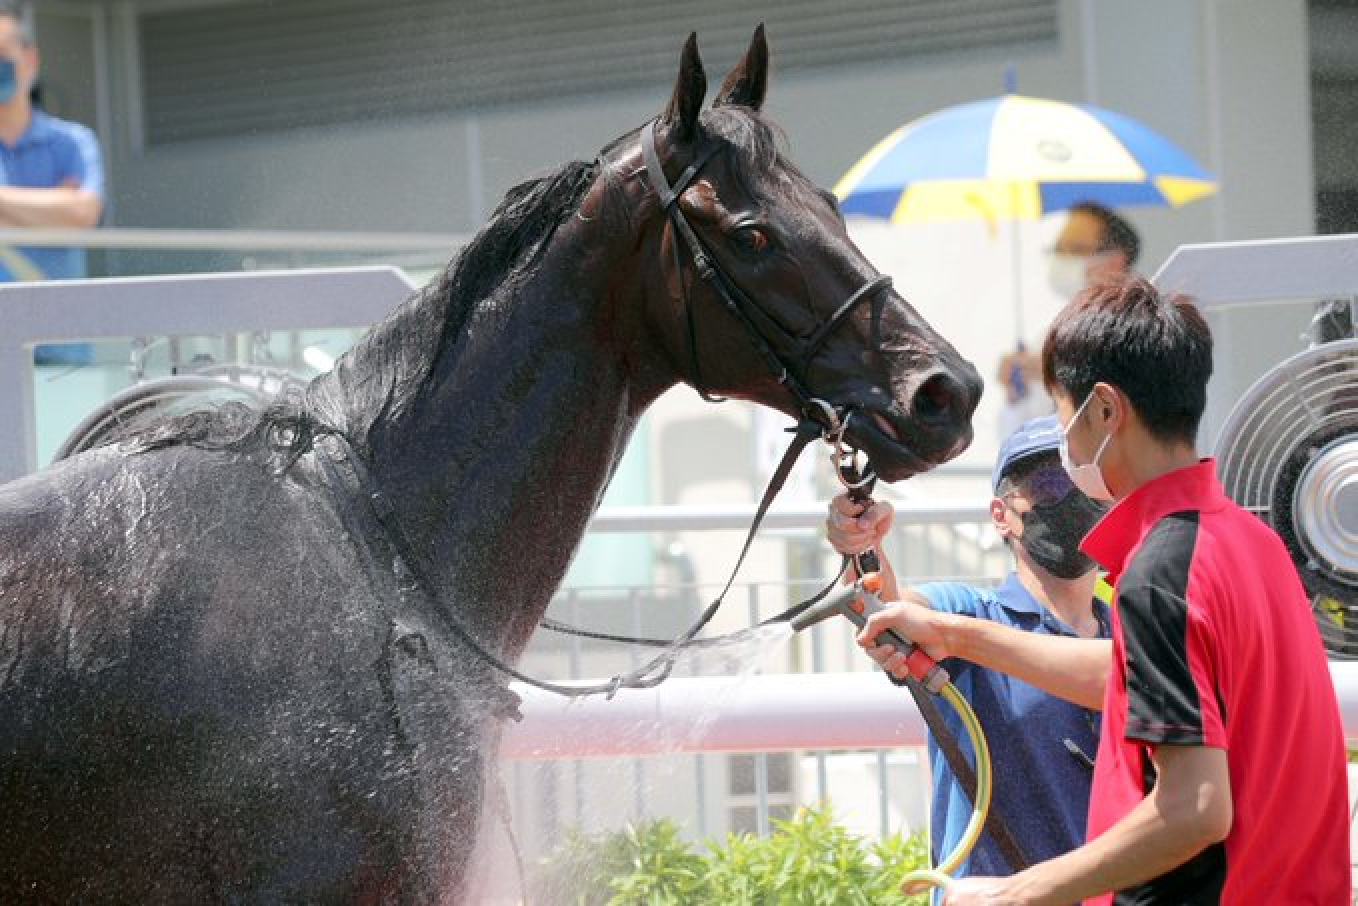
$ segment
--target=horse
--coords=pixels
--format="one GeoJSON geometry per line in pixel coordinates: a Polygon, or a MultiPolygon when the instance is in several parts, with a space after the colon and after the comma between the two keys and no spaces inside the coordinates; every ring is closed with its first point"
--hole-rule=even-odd
{"type": "Polygon", "coordinates": [[[513,664],[545,611],[640,415],[663,391],[682,382],[805,418],[807,397],[854,416],[839,426],[886,480],[901,480],[953,457],[966,446],[981,385],[975,371],[880,277],[849,239],[833,199],[787,162],[763,113],[769,54],[761,27],[709,106],[695,35],[686,41],[670,102],[652,122],[613,141],[592,161],[576,161],[513,188],[464,251],[305,389],[249,411],[233,405],[169,419],[0,487],[0,899],[7,902],[276,903],[460,903],[501,727],[516,708],[499,663],[513,664]],[[383,543],[394,525],[407,544],[383,543]]]}

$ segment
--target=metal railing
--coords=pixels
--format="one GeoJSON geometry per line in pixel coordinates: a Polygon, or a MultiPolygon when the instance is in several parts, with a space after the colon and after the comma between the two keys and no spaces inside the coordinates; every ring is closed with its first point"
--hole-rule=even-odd
{"type": "Polygon", "coordinates": [[[426,273],[444,265],[471,237],[467,234],[408,232],[357,232],[209,229],[109,228],[89,229],[40,228],[30,229],[0,229],[0,246],[46,248],[79,248],[88,251],[90,277],[141,276],[185,273],[370,264],[396,265],[426,273]]]}
{"type": "MultiPolygon", "coordinates": [[[[835,801],[840,818],[865,834],[881,837],[904,827],[923,828],[927,788],[922,728],[913,727],[907,696],[872,674],[849,672],[864,667],[848,624],[832,623],[792,640],[777,635],[726,651],[704,651],[682,659],[658,699],[633,698],[565,704],[522,689],[526,720],[506,738],[506,770],[514,822],[526,853],[546,853],[565,826],[594,832],[657,817],[674,818],[696,837],[723,836],[728,830],[769,834],[772,820],[807,802],[835,801]],[[820,695],[855,694],[864,680],[881,682],[869,694],[884,715],[896,714],[897,747],[841,746],[825,720],[815,732],[797,728],[797,689],[818,689],[820,695]],[[701,692],[684,700],[682,715],[668,713],[662,697],[689,689],[701,692]],[[751,744],[757,723],[784,739],[766,735],[760,744],[751,744]],[[736,678],[757,666],[771,673],[736,678]],[[776,711],[753,704],[781,699],[776,711]]],[[[674,635],[717,589],[705,587],[567,589],[553,603],[550,614],[574,625],[640,635],[674,635]]],[[[653,651],[539,631],[520,665],[532,675],[561,680],[603,676],[635,667],[653,651]]],[[[728,630],[755,623],[815,589],[815,584],[752,583],[735,586],[725,604],[728,630]]],[[[815,707],[804,712],[815,721],[815,707]]]]}
{"type": "Polygon", "coordinates": [[[465,234],[402,232],[344,232],[271,230],[123,228],[112,227],[94,229],[56,228],[0,229],[0,245],[35,247],[72,247],[77,248],[176,251],[249,251],[375,253],[437,251],[452,254],[471,238],[465,234]]]}

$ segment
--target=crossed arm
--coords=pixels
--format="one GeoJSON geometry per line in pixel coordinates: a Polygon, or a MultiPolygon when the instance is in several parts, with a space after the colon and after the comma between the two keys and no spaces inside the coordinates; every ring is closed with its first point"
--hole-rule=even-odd
{"type": "Polygon", "coordinates": [[[102,200],[96,193],[74,186],[65,185],[49,188],[36,188],[0,186],[0,227],[11,228],[52,227],[91,228],[98,224],[102,211],[102,200]]]}

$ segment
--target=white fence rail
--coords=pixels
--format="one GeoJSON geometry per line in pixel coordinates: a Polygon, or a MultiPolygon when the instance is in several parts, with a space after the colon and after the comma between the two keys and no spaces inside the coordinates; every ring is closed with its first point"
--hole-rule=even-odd
{"type": "Polygon", "coordinates": [[[68,247],[110,250],[380,253],[422,251],[454,252],[470,239],[466,234],[391,232],[332,232],[316,231],[119,228],[80,229],[37,228],[33,229],[0,229],[0,245],[34,247],[68,247]]]}
{"type": "MultiPolygon", "coordinates": [[[[621,690],[611,701],[598,697],[576,702],[520,684],[511,685],[523,699],[523,721],[509,728],[502,751],[506,758],[532,760],[632,757],[685,753],[779,752],[801,750],[872,750],[924,745],[928,741],[925,724],[909,695],[876,672],[828,674],[778,674],[736,678],[676,678],[647,690],[621,690]]],[[[1358,662],[1331,662],[1331,668],[1347,738],[1358,743],[1358,662]]]]}

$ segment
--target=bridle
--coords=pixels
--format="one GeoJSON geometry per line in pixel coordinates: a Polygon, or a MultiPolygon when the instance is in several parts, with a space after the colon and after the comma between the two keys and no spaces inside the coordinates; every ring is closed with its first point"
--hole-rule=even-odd
{"type": "MultiPolygon", "coordinates": [[[[832,444],[836,475],[851,489],[870,488],[875,477],[868,468],[860,477],[854,465],[856,451],[844,441],[852,413],[810,393],[804,380],[812,359],[833,332],[857,306],[891,284],[889,276],[874,277],[853,293],[804,341],[789,335],[752,301],[722,269],[690,225],[677,202],[680,195],[722,146],[711,147],[698,156],[672,185],[666,179],[657,154],[653,121],[641,129],[641,144],[649,180],[673,226],[690,253],[696,273],[711,285],[726,309],[743,326],[751,342],[782,385],[796,398],[801,416],[789,446],[762,497],[735,566],[720,595],[709,604],[695,622],[677,638],[665,640],[628,637],[580,630],[547,618],[539,621],[543,628],[586,637],[663,648],[656,656],[638,667],[599,683],[556,683],[528,676],[490,651],[446,609],[440,608],[446,626],[480,659],[499,672],[533,687],[572,698],[601,694],[611,697],[622,688],[653,688],[668,677],[681,650],[690,647],[715,644],[752,632],[747,629],[719,639],[695,639],[714,617],[735,580],[767,510],[805,447],[819,437],[832,444]],[[786,362],[755,321],[767,322],[780,336],[781,345],[798,348],[795,364],[786,362]]],[[[353,524],[350,533],[386,550],[372,552],[375,561],[391,564],[399,577],[402,600],[418,597],[437,608],[437,593],[420,568],[421,560],[403,529],[395,511],[345,434],[336,430],[319,452],[322,466],[337,487],[348,487],[349,497],[365,504],[343,504],[345,521],[353,524]]],[[[709,401],[717,401],[703,387],[694,341],[696,334],[691,297],[683,280],[678,248],[674,243],[675,262],[683,291],[694,386],[709,401]]],[[[819,594],[759,623],[755,628],[792,620],[834,589],[850,560],[846,557],[839,573],[819,594]]]]}
{"type": "MultiPolygon", "coordinates": [[[[721,592],[684,634],[666,641],[581,630],[546,617],[539,625],[554,631],[597,639],[665,648],[657,657],[628,674],[617,675],[607,683],[564,694],[614,694],[621,688],[644,688],[656,685],[670,674],[677,652],[686,647],[719,643],[731,637],[696,641],[697,634],[711,621],[733,584],[768,509],[806,445],[819,436],[831,445],[835,475],[851,493],[869,492],[877,477],[867,465],[860,474],[856,464],[857,451],[844,440],[853,411],[846,407],[842,411],[810,391],[805,377],[817,352],[857,306],[891,285],[891,278],[882,274],[862,284],[804,341],[787,333],[750,298],[721,266],[691,226],[678,201],[704,167],[723,147],[717,144],[703,151],[670,184],[659,159],[655,119],[643,126],[639,135],[646,177],[673,229],[688,251],[698,277],[710,285],[725,308],[744,329],[750,341],[780,383],[795,397],[802,416],[792,439],[759,504],[736,563],[721,592]],[[792,364],[779,355],[777,345],[799,349],[792,364]],[[779,337],[776,345],[756,323],[765,322],[779,337]]],[[[696,344],[696,326],[689,284],[684,279],[678,242],[671,242],[675,271],[680,285],[688,338],[691,383],[705,401],[721,402],[704,387],[696,344]]],[[[754,628],[791,620],[824,597],[836,585],[851,560],[845,557],[838,575],[817,594],[760,623],[754,628]]],[[[730,635],[743,636],[751,630],[744,630],[730,635]]]]}
{"type": "MultiPolygon", "coordinates": [[[[831,335],[859,305],[891,285],[891,277],[882,274],[867,281],[855,291],[805,340],[790,335],[742,290],[724,270],[694,230],[677,202],[708,162],[723,148],[715,144],[698,155],[681,173],[673,184],[669,183],[659,159],[654,120],[642,127],[640,138],[646,176],[681,243],[687,248],[696,274],[712,288],[725,309],[742,325],[749,339],[777,379],[795,398],[803,418],[820,422],[828,433],[840,430],[840,418],[833,405],[809,392],[806,378],[813,358],[831,335]],[[777,352],[777,348],[800,348],[790,363],[777,352]],[[757,322],[767,325],[767,329],[779,336],[773,342],[757,322]]],[[[687,327],[691,382],[705,400],[720,402],[705,389],[696,344],[696,327],[689,285],[683,278],[678,241],[671,244],[687,327]]]]}

